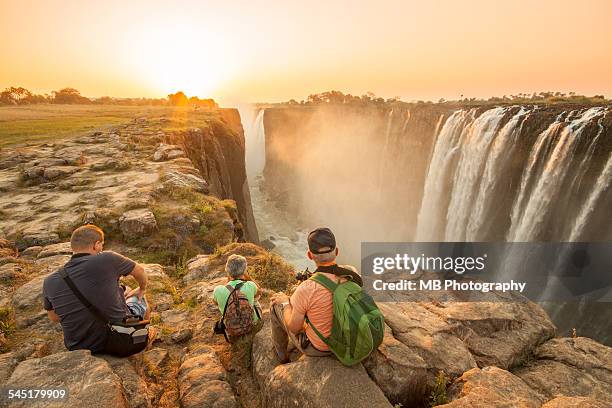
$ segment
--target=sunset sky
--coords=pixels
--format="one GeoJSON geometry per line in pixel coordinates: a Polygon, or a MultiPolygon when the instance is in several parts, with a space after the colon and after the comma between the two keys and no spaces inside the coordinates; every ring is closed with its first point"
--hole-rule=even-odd
{"type": "Polygon", "coordinates": [[[241,102],[267,102],[306,98],[308,94],[334,89],[359,95],[369,91],[384,97],[400,96],[404,100],[479,97],[548,90],[612,96],[612,0],[499,1],[486,0],[452,1],[210,1],[14,1],[0,0],[0,87],[22,86],[41,93],[68,86],[77,88],[85,96],[161,97],[180,89],[191,95],[212,96],[226,106],[241,102]]]}

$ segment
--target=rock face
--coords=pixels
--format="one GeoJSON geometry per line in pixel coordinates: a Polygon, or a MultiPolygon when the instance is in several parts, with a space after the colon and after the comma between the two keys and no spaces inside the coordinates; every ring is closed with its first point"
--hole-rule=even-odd
{"type": "Polygon", "coordinates": [[[224,369],[221,365],[214,351],[207,347],[201,347],[186,355],[179,369],[178,378],[181,403],[183,408],[234,408],[238,406],[230,386],[225,379],[226,375],[224,369]]]}
{"type": "Polygon", "coordinates": [[[238,210],[240,223],[245,227],[248,241],[258,243],[258,235],[252,211],[244,162],[245,158],[245,146],[244,135],[238,111],[234,109],[220,109],[221,121],[213,121],[208,129],[202,129],[198,128],[171,134],[166,137],[168,143],[182,147],[187,157],[191,160],[202,176],[209,184],[210,192],[222,198],[228,198],[236,201],[238,210]]]}
{"type": "Polygon", "coordinates": [[[70,242],[64,242],[62,243],[54,244],[43,247],[41,251],[37,255],[37,259],[58,255],[66,255],[72,254],[72,250],[70,242]]]}
{"type": "Polygon", "coordinates": [[[409,406],[423,403],[423,398],[428,398],[438,372],[443,371],[449,378],[455,378],[473,368],[493,365],[506,369],[514,366],[524,360],[534,347],[553,336],[555,328],[543,311],[535,304],[524,302],[515,303],[507,302],[451,302],[446,303],[379,303],[388,326],[381,348],[363,362],[370,375],[382,389],[391,402],[409,406]]]}
{"type": "Polygon", "coordinates": [[[130,210],[124,213],[119,220],[120,227],[123,234],[126,239],[134,238],[138,238],[151,233],[157,229],[157,223],[153,212],[147,208],[130,210]]]}
{"type": "Polygon", "coordinates": [[[486,367],[482,369],[475,368],[464,373],[453,385],[450,390],[451,397],[456,398],[453,402],[441,406],[450,408],[469,407],[485,407],[500,406],[534,408],[540,407],[545,398],[533,390],[519,378],[505,370],[495,367],[486,367]]]}
{"type": "MultiPolygon", "coordinates": [[[[17,366],[5,386],[13,388],[33,388],[42,389],[59,388],[66,389],[68,398],[60,402],[65,406],[89,408],[93,406],[113,408],[128,407],[120,379],[112,370],[109,364],[102,359],[91,356],[90,351],[81,350],[77,351],[58,353],[47,357],[25,360],[17,366]]],[[[11,403],[10,407],[24,407],[31,406],[31,401],[23,400],[11,403]]],[[[57,403],[49,402],[40,402],[37,406],[46,407],[57,406],[57,403]]]]}
{"type": "Polygon", "coordinates": [[[612,355],[612,349],[587,338],[577,337],[579,338],[559,338],[550,340],[537,348],[534,355],[538,359],[525,367],[517,369],[515,373],[531,387],[549,398],[554,398],[559,396],[578,397],[586,397],[612,404],[612,355]]]}
{"type": "Polygon", "coordinates": [[[349,408],[362,406],[386,408],[392,406],[375,383],[371,380],[361,364],[349,368],[344,366],[334,358],[330,357],[317,358],[311,357],[303,357],[298,361],[278,366],[271,341],[270,325],[268,322],[254,338],[252,355],[253,361],[253,374],[265,397],[264,406],[283,408],[287,407],[328,408],[336,407],[349,408]]]}

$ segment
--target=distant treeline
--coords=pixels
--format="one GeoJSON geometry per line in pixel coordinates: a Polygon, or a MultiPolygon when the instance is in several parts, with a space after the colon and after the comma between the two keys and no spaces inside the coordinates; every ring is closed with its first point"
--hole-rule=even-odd
{"type": "Polygon", "coordinates": [[[401,104],[427,104],[470,105],[501,104],[552,104],[561,103],[584,104],[607,104],[611,102],[602,95],[596,95],[589,97],[582,95],[578,95],[573,92],[567,94],[559,92],[542,92],[529,94],[521,93],[514,95],[505,95],[501,97],[492,97],[488,99],[472,98],[462,98],[455,100],[450,100],[440,99],[436,102],[419,100],[412,102],[407,102],[401,101],[399,97],[385,99],[369,92],[361,96],[356,96],[349,94],[345,94],[339,91],[329,91],[320,93],[309,95],[307,99],[299,102],[294,99],[282,103],[279,105],[300,106],[307,106],[327,104],[341,104],[357,106],[374,105],[401,104]]]}
{"type": "Polygon", "coordinates": [[[82,96],[78,90],[73,88],[64,88],[58,91],[54,91],[50,94],[35,94],[23,87],[9,87],[0,93],[0,105],[18,105],[41,104],[88,104],[111,105],[131,105],[164,106],[168,105],[173,106],[195,106],[202,107],[217,108],[218,104],[212,99],[201,99],[195,96],[189,97],[181,91],[168,95],[167,98],[117,98],[106,96],[98,98],[89,98],[82,96]]]}

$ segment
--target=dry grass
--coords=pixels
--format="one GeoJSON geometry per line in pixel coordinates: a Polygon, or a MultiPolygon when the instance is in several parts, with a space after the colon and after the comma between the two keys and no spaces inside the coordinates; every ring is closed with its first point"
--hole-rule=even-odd
{"type": "Polygon", "coordinates": [[[103,130],[109,127],[130,122],[134,118],[145,116],[155,118],[163,117],[167,118],[163,126],[169,130],[182,129],[190,127],[200,127],[205,119],[217,116],[216,111],[194,111],[190,108],[184,107],[139,106],[95,105],[54,105],[40,104],[36,105],[8,106],[0,107],[0,148],[5,147],[37,142],[54,141],[68,137],[76,137],[97,130],[103,130]]]}

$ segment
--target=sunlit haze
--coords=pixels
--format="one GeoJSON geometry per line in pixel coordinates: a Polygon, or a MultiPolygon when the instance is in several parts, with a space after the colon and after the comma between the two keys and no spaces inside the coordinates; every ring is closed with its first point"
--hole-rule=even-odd
{"type": "Polygon", "coordinates": [[[312,93],[333,89],[360,95],[369,91],[386,98],[398,96],[405,100],[497,96],[536,91],[573,91],[580,94],[612,96],[612,2],[606,0],[564,1],[400,1],[270,2],[235,1],[225,2],[186,1],[181,2],[125,1],[88,2],[78,1],[0,1],[0,30],[1,40],[0,87],[22,86],[37,92],[47,92],[67,86],[76,87],[85,96],[161,97],[178,90],[203,97],[213,97],[225,105],[243,102],[268,102],[305,98],[312,93]]]}

